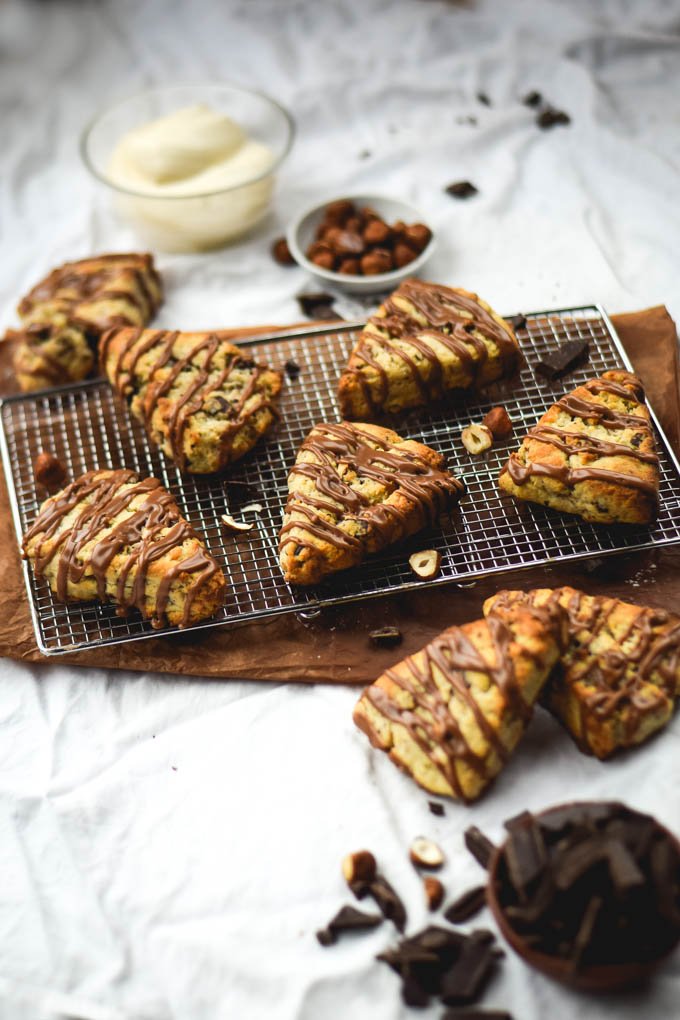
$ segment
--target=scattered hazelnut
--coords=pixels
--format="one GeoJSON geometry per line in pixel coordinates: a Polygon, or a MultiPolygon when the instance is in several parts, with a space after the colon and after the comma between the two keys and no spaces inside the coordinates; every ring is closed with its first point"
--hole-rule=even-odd
{"type": "Polygon", "coordinates": [[[363,234],[365,242],[369,245],[384,245],[389,239],[391,235],[391,229],[386,223],[378,219],[371,219],[364,229],[363,234]]]}
{"type": "Polygon", "coordinates": [[[53,454],[43,451],[41,451],[36,458],[33,465],[35,481],[40,485],[49,490],[53,489],[57,489],[61,487],[66,478],[66,472],[61,463],[53,454]]]}
{"type": "Polygon", "coordinates": [[[436,911],[441,905],[444,898],[445,890],[443,885],[440,880],[432,876],[425,876],[423,881],[425,896],[427,906],[430,911],[436,911]]]}
{"type": "Polygon", "coordinates": [[[377,870],[377,863],[373,854],[367,850],[361,850],[349,854],[344,857],[342,863],[342,873],[348,885],[360,882],[370,883],[375,879],[377,870]]]}
{"type": "Polygon", "coordinates": [[[389,272],[393,267],[393,261],[391,253],[387,250],[378,248],[363,256],[361,260],[361,269],[365,275],[375,275],[389,272]]]}
{"type": "Polygon", "coordinates": [[[331,251],[319,251],[311,257],[310,261],[324,269],[333,270],[335,265],[335,257],[331,251]]]}
{"type": "Polygon", "coordinates": [[[493,441],[493,436],[491,431],[486,425],[480,424],[472,424],[462,430],[461,436],[463,444],[469,453],[476,456],[491,448],[493,441]]]}
{"type": "Polygon", "coordinates": [[[405,227],[403,234],[406,241],[420,252],[426,247],[429,242],[432,235],[430,230],[425,224],[413,224],[405,227]]]}
{"type": "Polygon", "coordinates": [[[360,275],[360,261],[356,258],[347,257],[342,259],[337,270],[339,273],[351,275],[360,275]]]}
{"type": "Polygon", "coordinates": [[[374,219],[381,220],[381,217],[379,215],[372,207],[367,206],[360,209],[360,214],[365,220],[369,220],[374,219]]]}
{"type": "Polygon", "coordinates": [[[272,256],[277,263],[286,266],[294,265],[295,261],[290,251],[285,237],[280,237],[274,241],[271,247],[271,252],[272,256]]]}
{"type": "Polygon", "coordinates": [[[249,531],[254,527],[254,523],[248,523],[240,521],[236,521],[231,515],[226,514],[221,516],[221,519],[224,525],[235,531],[249,531]]]}
{"type": "Polygon", "coordinates": [[[317,240],[311,244],[307,250],[307,257],[311,259],[316,255],[323,252],[332,254],[332,247],[324,240],[317,240]]]}
{"type": "Polygon", "coordinates": [[[489,429],[494,439],[503,439],[510,435],[513,429],[513,424],[505,408],[501,406],[491,409],[484,417],[482,421],[482,425],[489,429]]]}
{"type": "Polygon", "coordinates": [[[407,226],[404,221],[398,220],[392,226],[392,230],[395,235],[399,236],[403,236],[407,228],[407,226]]]}
{"type": "Polygon", "coordinates": [[[395,245],[393,255],[395,266],[400,268],[410,263],[416,258],[418,253],[411,247],[407,243],[399,242],[395,245]]]}
{"type": "Polygon", "coordinates": [[[339,254],[358,255],[364,252],[365,248],[364,242],[360,234],[351,232],[347,230],[337,230],[333,232],[333,236],[329,243],[330,243],[334,251],[339,254]]]}
{"type": "Polygon", "coordinates": [[[361,217],[358,215],[351,215],[346,221],[344,225],[346,230],[352,233],[362,233],[363,223],[361,217]]]}
{"type": "Polygon", "coordinates": [[[341,224],[345,222],[347,218],[355,213],[355,208],[352,202],[347,199],[338,199],[328,204],[325,209],[324,216],[327,221],[336,224],[341,224]]]}
{"type": "Polygon", "coordinates": [[[434,870],[439,869],[443,864],[445,860],[444,854],[440,847],[434,841],[422,836],[414,838],[410,847],[409,854],[412,863],[419,867],[434,870]]]}
{"type": "Polygon", "coordinates": [[[409,565],[414,573],[421,579],[428,580],[436,577],[439,572],[441,556],[437,550],[429,549],[414,554],[409,557],[409,565]]]}
{"type": "Polygon", "coordinates": [[[261,504],[257,503],[252,503],[242,507],[241,512],[248,512],[261,513],[264,508],[261,504]]]}

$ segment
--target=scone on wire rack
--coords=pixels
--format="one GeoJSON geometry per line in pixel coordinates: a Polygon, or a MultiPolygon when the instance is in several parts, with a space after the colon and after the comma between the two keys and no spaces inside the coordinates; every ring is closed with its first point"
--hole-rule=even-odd
{"type": "Polygon", "coordinates": [[[22,390],[29,391],[81,380],[89,375],[96,364],[96,346],[101,333],[115,326],[145,326],[153,317],[162,299],[162,284],[150,254],[103,254],[62,265],[37,284],[22,300],[17,308],[23,328],[8,331],[7,338],[15,341],[14,364],[16,376],[22,390]]]}
{"type": "Polygon", "coordinates": [[[513,374],[520,360],[519,344],[511,326],[474,292],[413,279],[405,280],[369,320],[362,331],[339,383],[340,410],[345,419],[364,420],[430,404],[441,399],[452,390],[482,387],[513,374]]]}
{"type": "Polygon", "coordinates": [[[445,630],[424,648],[394,665],[364,690],[354,710],[354,722],[368,736],[373,746],[387,752],[391,760],[428,792],[470,802],[479,797],[503,767],[523,735],[531,717],[535,703],[567,639],[562,612],[540,613],[518,605],[513,610],[445,630]]]}
{"type": "Polygon", "coordinates": [[[576,515],[595,523],[645,524],[654,520],[657,514],[660,478],[659,462],[649,413],[644,403],[644,391],[638,378],[624,370],[613,370],[576,388],[553,404],[528,433],[519,449],[512,453],[500,476],[500,488],[514,497],[576,515]]]}
{"type": "Polygon", "coordinates": [[[250,354],[231,343],[219,332],[186,332],[128,329],[114,329],[102,338],[100,349],[101,368],[118,394],[128,401],[132,414],[143,423],[151,440],[182,469],[190,473],[204,474],[219,471],[246,455],[270,429],[277,419],[276,403],[282,384],[281,373],[255,361],[250,354]]]}
{"type": "Polygon", "coordinates": [[[370,424],[345,422],[340,424],[323,423],[315,426],[304,441],[288,477],[288,495],[279,545],[281,569],[287,582],[304,585],[315,584],[328,575],[360,564],[366,557],[435,523],[441,513],[452,507],[464,493],[464,485],[445,469],[443,456],[427,446],[412,440],[405,440],[391,430],[370,424]]]}
{"type": "Polygon", "coordinates": [[[502,591],[485,602],[484,611],[496,615],[515,612],[518,606],[530,606],[540,610],[561,606],[568,615],[569,641],[544,691],[543,701],[566,728],[582,751],[604,759],[619,751],[642,743],[664,726],[672,716],[676,696],[680,696],[680,617],[663,610],[640,606],[607,596],[591,596],[570,587],[527,591],[502,591]]]}
{"type": "Polygon", "coordinates": [[[190,524],[182,517],[173,497],[156,478],[139,478],[129,469],[89,471],[43,503],[37,518],[23,538],[23,551],[37,577],[46,579],[59,602],[98,601],[116,603],[123,615],[134,607],[157,628],[167,623],[184,627],[213,616],[223,602],[226,583],[223,572],[190,524]]]}

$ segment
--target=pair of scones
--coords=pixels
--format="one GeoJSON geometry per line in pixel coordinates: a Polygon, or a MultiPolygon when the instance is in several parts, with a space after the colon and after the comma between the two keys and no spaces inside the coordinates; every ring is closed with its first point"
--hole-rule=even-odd
{"type": "Polygon", "coordinates": [[[611,597],[591,596],[567,587],[529,591],[502,591],[484,603],[485,619],[446,630],[420,651],[398,663],[365,689],[354,710],[354,721],[376,747],[389,753],[390,758],[428,791],[470,802],[479,796],[498,773],[523,734],[539,696],[572,735],[580,749],[603,760],[619,750],[640,744],[667,723],[673,711],[675,698],[680,695],[680,619],[663,611],[637,606],[611,597]]]}

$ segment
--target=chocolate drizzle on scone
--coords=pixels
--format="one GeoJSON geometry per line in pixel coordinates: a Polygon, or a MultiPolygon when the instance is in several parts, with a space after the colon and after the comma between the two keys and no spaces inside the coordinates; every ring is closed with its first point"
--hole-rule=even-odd
{"type": "Polygon", "coordinates": [[[451,389],[484,385],[513,373],[520,355],[517,342],[511,327],[475,295],[466,291],[410,279],[405,281],[369,320],[352,353],[349,364],[340,382],[341,410],[346,417],[374,417],[384,412],[424,405],[439,400],[451,389]]]}
{"type": "Polygon", "coordinates": [[[405,441],[389,430],[363,424],[324,424],[316,425],[305,441],[289,476],[289,493],[280,540],[281,562],[285,577],[297,583],[314,583],[325,574],[359,563],[365,555],[434,523],[464,492],[463,484],[443,468],[443,458],[432,450],[415,442],[405,441]]]}
{"type": "Polygon", "coordinates": [[[625,371],[613,371],[587,383],[561,398],[528,433],[519,451],[512,453],[501,475],[501,487],[517,496],[575,513],[593,521],[641,523],[651,520],[655,514],[659,484],[659,467],[650,418],[643,403],[644,393],[638,379],[625,371]],[[532,479],[549,479],[548,485],[532,484],[532,479]],[[581,483],[595,483],[588,489],[574,490],[581,483]],[[642,493],[638,496],[624,491],[633,489],[642,493]],[[609,433],[617,433],[617,439],[609,439],[609,433]],[[551,448],[560,455],[549,454],[551,448]]]}
{"type": "Polygon", "coordinates": [[[39,515],[23,539],[24,555],[32,561],[36,577],[46,577],[60,602],[87,597],[114,601],[123,613],[134,606],[158,628],[168,615],[181,627],[213,614],[226,584],[218,564],[201,543],[190,524],[180,514],[173,497],[156,478],[139,479],[131,470],[89,471],[42,505],[39,515]]]}
{"type": "Polygon", "coordinates": [[[203,474],[218,470],[246,454],[277,419],[275,401],[281,386],[281,375],[265,365],[258,364],[216,332],[191,334],[165,331],[115,330],[103,336],[100,351],[101,367],[118,393],[130,399],[133,413],[142,420],[149,434],[181,469],[203,474]]]}
{"type": "Polygon", "coordinates": [[[530,605],[538,611],[560,605],[568,614],[570,639],[557,670],[546,688],[545,701],[584,751],[604,759],[618,749],[632,746],[648,738],[668,721],[673,711],[675,697],[680,694],[680,620],[664,611],[639,606],[606,596],[591,596],[571,588],[533,590],[527,593],[516,591],[501,592],[486,603],[485,611],[500,614],[517,605],[530,605]]]}
{"type": "Polygon", "coordinates": [[[534,702],[558,654],[562,636],[561,611],[540,613],[520,608],[504,619],[495,617],[446,630],[424,648],[389,670],[364,692],[355,709],[354,720],[375,746],[389,751],[394,760],[428,790],[467,801],[475,799],[505,764],[530,719],[534,702]]]}

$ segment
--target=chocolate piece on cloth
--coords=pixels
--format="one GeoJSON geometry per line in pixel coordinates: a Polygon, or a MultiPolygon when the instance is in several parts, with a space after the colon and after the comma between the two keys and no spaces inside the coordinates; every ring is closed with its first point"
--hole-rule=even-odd
{"type": "MultiPolygon", "coordinates": [[[[300,620],[293,614],[231,628],[220,628],[61,655],[60,662],[78,665],[218,678],[335,683],[365,685],[405,655],[418,650],[449,625],[466,622],[499,587],[498,579],[490,578],[465,591],[450,587],[373,600],[332,610],[314,622],[300,620]],[[371,647],[370,654],[357,654],[360,641],[367,643],[369,632],[387,625],[398,626],[404,637],[400,649],[371,647]],[[253,655],[253,648],[266,649],[266,654],[253,655]]],[[[612,316],[613,323],[669,439],[680,454],[680,394],[676,327],[664,306],[659,306],[642,311],[612,316]]],[[[663,607],[680,603],[680,550],[667,549],[654,554],[654,571],[639,571],[647,561],[647,553],[634,559],[629,555],[609,558],[607,570],[594,575],[568,563],[522,572],[523,588],[567,585],[630,600],[629,576],[639,572],[633,597],[642,604],[663,607]]],[[[3,475],[0,481],[0,568],[3,578],[3,613],[0,619],[0,655],[23,661],[46,661],[37,648],[22,575],[17,541],[3,475]]],[[[0,343],[0,391],[5,395],[17,391],[12,369],[12,341],[0,343]]],[[[223,334],[233,339],[277,328],[269,324],[258,330],[250,328],[223,334]]]]}

